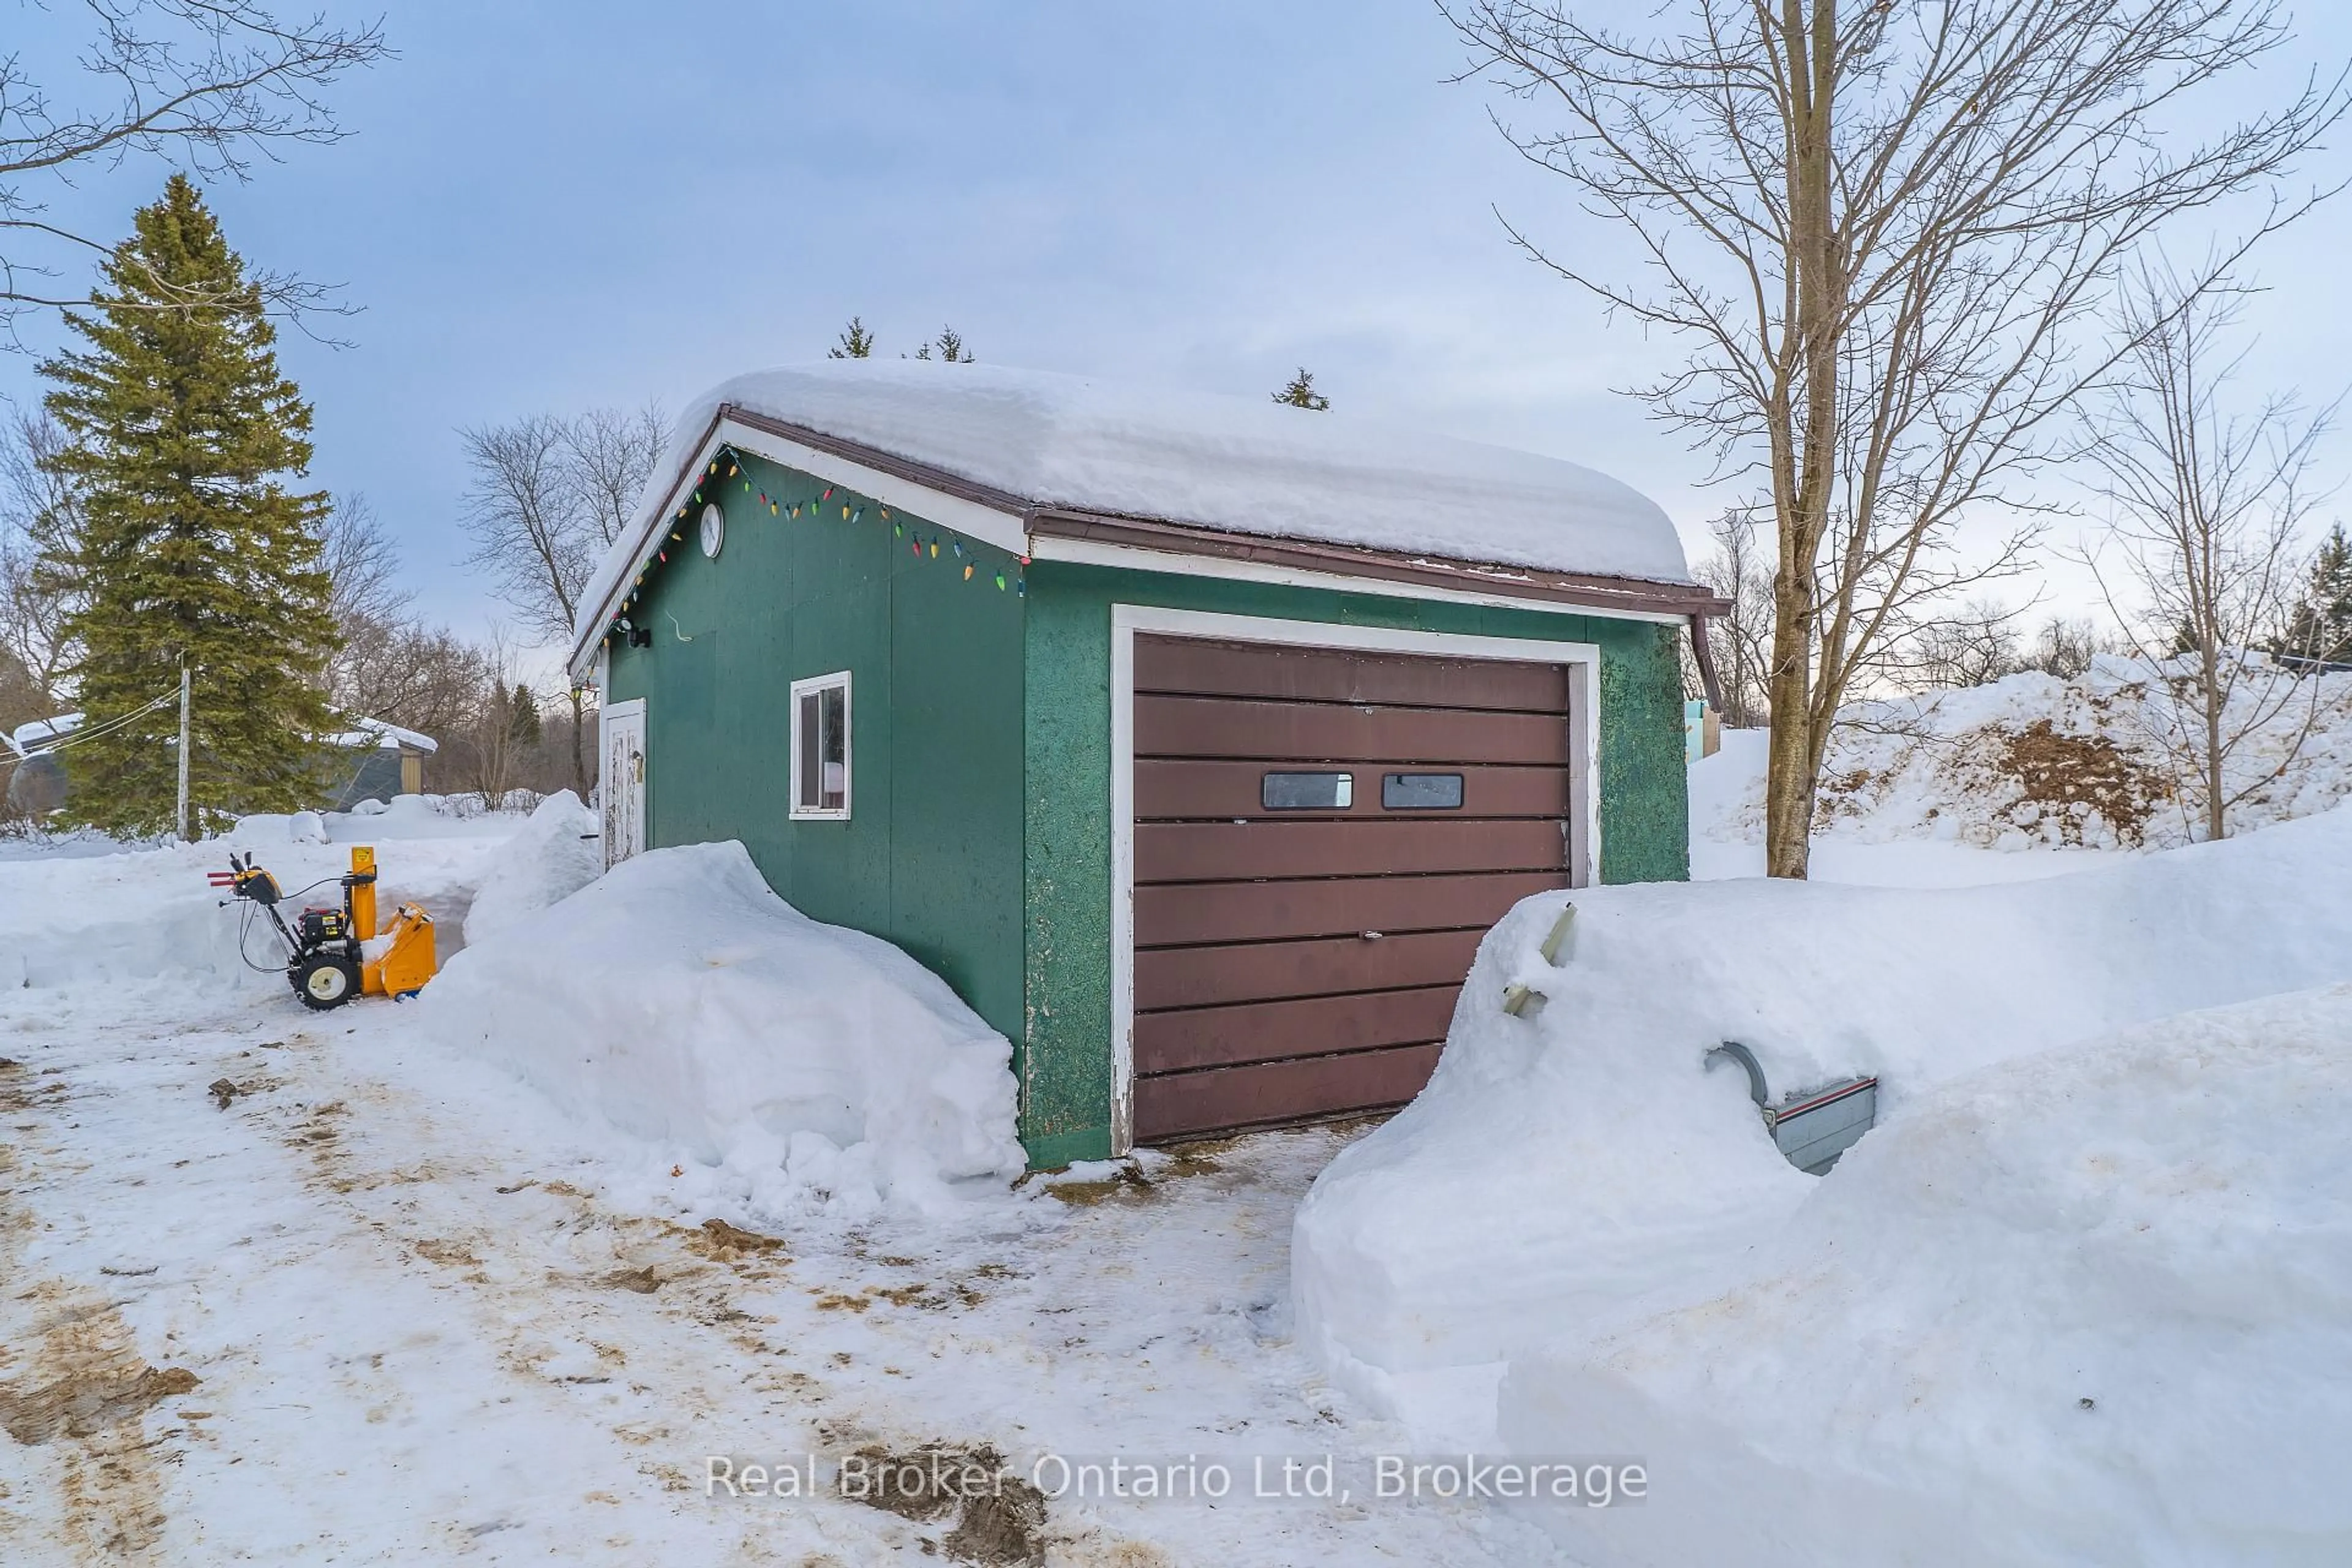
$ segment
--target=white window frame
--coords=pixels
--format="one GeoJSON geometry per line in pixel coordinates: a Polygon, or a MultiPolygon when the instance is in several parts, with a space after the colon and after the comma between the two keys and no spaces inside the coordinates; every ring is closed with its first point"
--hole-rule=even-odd
{"type": "Polygon", "coordinates": [[[842,670],[791,682],[789,692],[788,743],[790,755],[789,820],[846,821],[851,818],[853,803],[854,705],[851,671],[842,670]],[[843,758],[842,805],[838,807],[802,805],[802,715],[803,696],[838,688],[843,695],[843,758]]]}

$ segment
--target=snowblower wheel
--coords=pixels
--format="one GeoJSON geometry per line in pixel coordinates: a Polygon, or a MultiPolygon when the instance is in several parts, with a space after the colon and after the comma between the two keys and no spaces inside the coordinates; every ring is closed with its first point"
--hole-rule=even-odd
{"type": "Polygon", "coordinates": [[[329,1010],[342,1005],[359,994],[362,984],[358,968],[344,958],[316,953],[298,965],[291,975],[292,985],[303,1004],[313,1010],[329,1010]]]}

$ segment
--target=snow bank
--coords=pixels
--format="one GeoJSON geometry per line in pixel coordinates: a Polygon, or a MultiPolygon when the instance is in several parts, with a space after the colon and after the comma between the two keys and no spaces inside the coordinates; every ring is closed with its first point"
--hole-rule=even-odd
{"type": "Polygon", "coordinates": [[[502,845],[485,869],[481,888],[462,922],[464,938],[468,946],[518,925],[592,882],[603,870],[597,819],[571,791],[563,791],[545,798],[520,830],[502,845]]]}
{"type": "Polygon", "coordinates": [[[1721,1295],[1513,1363],[1501,1394],[1504,1437],[1519,1452],[1643,1454],[1654,1481],[1644,1508],[1544,1512],[1579,1558],[1601,1563],[1778,1565],[2038,1563],[2201,1564],[2352,1561],[2352,1501],[2338,1476],[2352,1444],[2352,1190],[2342,1143],[2352,1117],[2352,985],[2160,1021],[1942,1084],[1855,1148],[1721,1295]]]}
{"type": "Polygon", "coordinates": [[[420,1010],[444,1044],[505,1067],[576,1118],[621,1132],[669,1163],[699,1167],[698,1190],[722,1191],[772,1215],[818,1204],[858,1212],[888,1200],[935,1210],[961,1181],[1010,1177],[1023,1169],[1010,1047],[934,975],[886,941],[809,920],[774,896],[738,842],[662,848],[632,858],[526,924],[509,928],[457,955],[419,1001],[420,1010]]]}
{"type": "MultiPolygon", "coordinates": [[[[1825,759],[1817,846],[1914,840],[2003,850],[2165,847],[2203,837],[2195,782],[2178,777],[2180,740],[2201,722],[2182,704],[2171,683],[2187,667],[2104,655],[2074,681],[2030,671],[1979,687],[1850,706],[1825,759]]],[[[2227,733],[2245,735],[2226,763],[2225,792],[2247,795],[2230,813],[2233,833],[2324,812],[2352,795],[2352,672],[2290,681],[2263,668],[2245,676],[2226,721],[2227,733]]],[[[1692,766],[1694,845],[1762,841],[1763,731],[1730,731],[1720,752],[1692,766]]]]}
{"type": "Polygon", "coordinates": [[[242,816],[219,838],[236,847],[257,846],[268,848],[279,842],[365,844],[389,839],[503,837],[514,832],[523,814],[518,810],[485,811],[478,796],[403,794],[385,801],[362,800],[350,812],[259,813],[242,816]]]}
{"type": "Polygon", "coordinates": [[[500,840],[519,826],[515,816],[479,817],[461,824],[423,808],[373,816],[326,816],[330,842],[294,837],[287,815],[247,817],[227,835],[197,844],[104,848],[101,836],[75,835],[45,841],[25,858],[0,856],[0,986],[42,989],[88,982],[202,977],[206,983],[260,987],[299,1011],[281,974],[285,951],[248,905],[223,903],[205,873],[226,868],[230,851],[248,852],[277,877],[291,909],[341,902],[333,879],[348,870],[351,844],[378,844],[379,904],[386,918],[397,902],[414,900],[445,919],[464,910],[500,840]],[[241,933],[246,951],[262,969],[249,969],[238,955],[241,933]]]}
{"type": "Polygon", "coordinates": [[[2231,839],[2041,882],[1927,891],[1768,881],[1622,887],[1541,896],[1520,904],[1482,943],[1433,1080],[1414,1104],[1334,1161],[1299,1212],[1294,1239],[1294,1284],[1302,1341],[1350,1388],[1391,1412],[1477,1403],[1509,1357],[1550,1338],[1591,1339],[1657,1306],[1728,1286],[1751,1253],[1820,1189],[1776,1153],[1735,1069],[1704,1070],[1703,1052],[1727,1038],[1753,1047],[1776,1094],[1863,1072],[1883,1075],[1882,1121],[1956,1076],[2131,1024],[2352,977],[2352,808],[2231,839]],[[1565,900],[1579,911],[1557,970],[1536,952],[1565,900]],[[1505,987],[1529,982],[1550,998],[1532,1018],[1501,1013],[1505,987]]]}
{"type": "MultiPolygon", "coordinates": [[[[656,487],[668,487],[722,405],[734,405],[930,465],[1025,502],[1496,563],[1688,582],[1679,539],[1661,507],[1621,482],[1572,463],[1335,413],[1311,414],[1257,399],[1137,387],[1100,379],[968,363],[871,360],[827,362],[745,374],[711,389],[688,405],[656,470],[656,487]]],[[[656,488],[584,593],[578,638],[600,629],[607,593],[644,558],[654,523],[666,521],[667,490],[656,488]]]]}

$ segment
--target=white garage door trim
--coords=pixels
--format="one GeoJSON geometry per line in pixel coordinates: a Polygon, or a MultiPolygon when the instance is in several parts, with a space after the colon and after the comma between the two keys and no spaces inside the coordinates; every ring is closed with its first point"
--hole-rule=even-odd
{"type": "Polygon", "coordinates": [[[1600,828],[1597,800],[1599,647],[1592,644],[1436,633],[1114,604],[1112,609],[1111,679],[1111,800],[1113,841],[1111,938],[1114,1070],[1113,1153],[1125,1154],[1132,1149],[1134,1069],[1134,642],[1139,634],[1436,657],[1569,666],[1572,812],[1568,858],[1570,887],[1589,887],[1599,861],[1600,828]]]}

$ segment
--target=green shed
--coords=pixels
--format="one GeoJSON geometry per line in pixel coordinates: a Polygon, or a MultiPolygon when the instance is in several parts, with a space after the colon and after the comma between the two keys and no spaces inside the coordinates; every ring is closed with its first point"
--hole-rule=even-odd
{"type": "Polygon", "coordinates": [[[1575,465],[1316,411],[964,363],[846,361],[741,376],[700,399],[584,598],[571,668],[602,691],[601,791],[608,862],[652,847],[738,838],[779,895],[810,916],[886,937],[936,971],[1014,1045],[1025,1148],[1040,1167],[1216,1131],[1396,1106],[1426,1081],[1480,934],[1517,900],[1547,889],[1686,876],[1680,638],[1725,606],[1691,580],[1664,513],[1627,487],[1575,465]]]}

